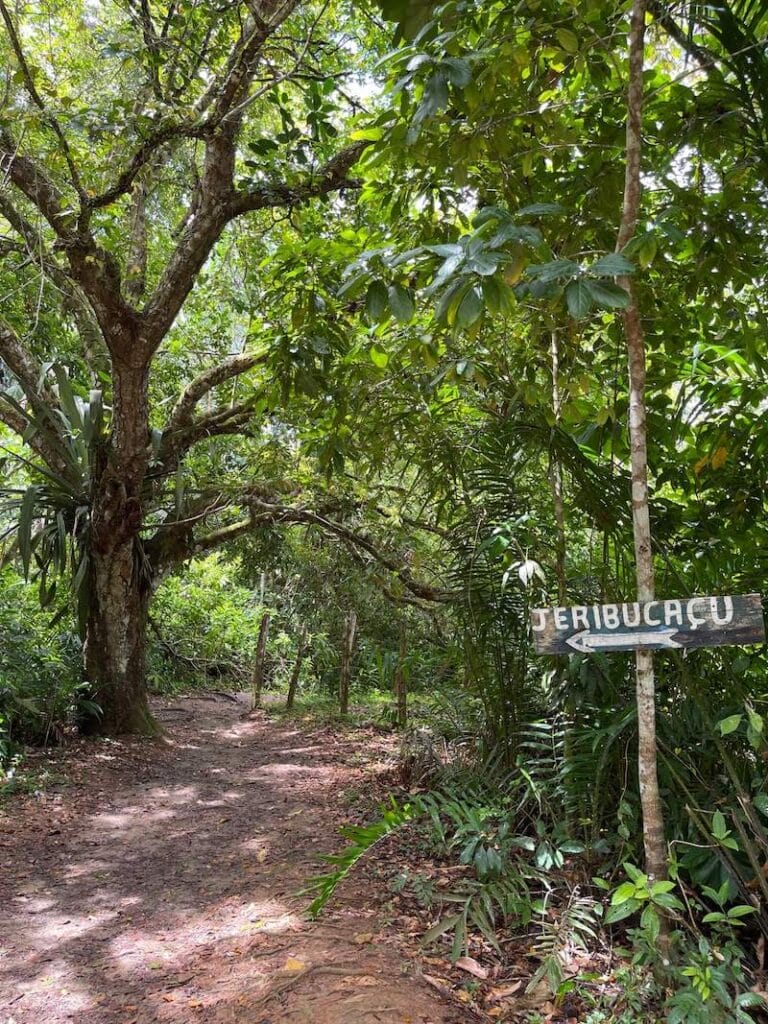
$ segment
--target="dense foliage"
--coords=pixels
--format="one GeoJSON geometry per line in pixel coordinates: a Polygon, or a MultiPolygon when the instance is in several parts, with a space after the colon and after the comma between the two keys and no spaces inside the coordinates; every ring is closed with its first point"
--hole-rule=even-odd
{"type": "MultiPolygon", "coordinates": [[[[399,720],[390,693],[397,685],[424,697],[407,755],[435,788],[353,835],[342,876],[373,842],[414,830],[435,856],[467,868],[459,888],[437,892],[407,872],[397,883],[434,917],[430,938],[465,953],[477,934],[493,945],[504,928],[536,935],[540,978],[564,994],[561,950],[571,942],[594,946],[603,927],[634,927],[631,997],[611,1020],[640,1021],[646,1005],[672,1022],[748,1020],[754,940],[768,937],[766,655],[763,647],[664,653],[656,657],[659,773],[666,815],[670,880],[647,882],[636,769],[637,722],[631,659],[623,654],[535,659],[527,618],[532,605],[630,600],[635,591],[622,278],[631,276],[647,339],[651,508],[657,588],[662,597],[762,591],[766,577],[765,250],[768,173],[768,7],[746,0],[685,7],[649,2],[644,89],[645,168],[641,217],[631,243],[615,252],[624,176],[626,6],[608,2],[282,3],[44,3],[1,7],[4,100],[0,109],[0,417],[3,572],[0,581],[0,759],[10,764],[22,743],[60,740],[75,723],[111,730],[147,727],[144,691],[250,685],[261,621],[270,614],[265,692],[282,694],[295,674],[300,700],[334,698],[351,612],[358,616],[351,699],[386,693],[388,723],[399,720]],[[678,931],[674,988],[648,973],[660,927],[670,918],[678,931]]],[[[318,883],[326,898],[337,878],[318,883]]]]}

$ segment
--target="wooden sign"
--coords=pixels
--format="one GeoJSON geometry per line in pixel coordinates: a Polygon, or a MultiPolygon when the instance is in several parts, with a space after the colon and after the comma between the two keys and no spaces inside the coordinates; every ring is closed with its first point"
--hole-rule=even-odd
{"type": "Polygon", "coordinates": [[[560,654],[686,648],[755,644],[765,640],[761,597],[757,593],[743,596],[699,597],[677,600],[535,609],[530,613],[535,649],[538,654],[560,654]]]}

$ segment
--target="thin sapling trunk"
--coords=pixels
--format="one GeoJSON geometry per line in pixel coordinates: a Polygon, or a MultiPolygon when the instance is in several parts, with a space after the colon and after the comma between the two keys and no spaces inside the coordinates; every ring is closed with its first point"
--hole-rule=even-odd
{"type": "Polygon", "coordinates": [[[341,663],[339,686],[339,701],[341,714],[347,715],[349,705],[349,686],[351,674],[356,628],[356,613],[353,609],[348,614],[345,620],[345,628],[342,642],[341,663]]]}
{"type": "Polygon", "coordinates": [[[270,613],[265,613],[261,620],[257,648],[252,677],[253,707],[257,708],[260,704],[263,685],[267,643],[270,623],[270,613]]]}
{"type": "MultiPolygon", "coordinates": [[[[618,280],[628,293],[628,303],[624,312],[624,326],[628,357],[629,383],[629,424],[633,528],[638,602],[654,601],[655,592],[648,491],[648,460],[645,391],[646,385],[645,341],[636,293],[630,278],[623,277],[618,280]]],[[[655,712],[655,682],[653,657],[651,651],[636,651],[636,691],[638,722],[638,765],[646,870],[651,880],[665,879],[667,870],[664,820],[658,782],[655,712]]],[[[621,251],[634,236],[640,208],[641,178],[645,0],[633,0],[629,41],[629,80],[627,110],[625,188],[622,216],[616,248],[621,251]]],[[[661,939],[667,945],[666,934],[661,939]]]]}

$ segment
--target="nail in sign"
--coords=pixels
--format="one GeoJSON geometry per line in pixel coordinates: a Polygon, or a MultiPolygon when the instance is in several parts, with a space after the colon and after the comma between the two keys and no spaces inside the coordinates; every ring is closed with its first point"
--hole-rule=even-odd
{"type": "Polygon", "coordinates": [[[764,642],[765,636],[761,597],[757,594],[735,596],[701,597],[673,600],[536,609],[530,614],[536,652],[540,654],[562,654],[621,651],[709,647],[725,645],[744,645],[764,642]]]}

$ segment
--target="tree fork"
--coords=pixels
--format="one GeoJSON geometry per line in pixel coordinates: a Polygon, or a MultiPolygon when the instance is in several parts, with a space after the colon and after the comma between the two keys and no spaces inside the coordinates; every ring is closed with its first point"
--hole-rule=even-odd
{"type": "MultiPolygon", "coordinates": [[[[632,513],[638,602],[654,601],[655,591],[648,491],[648,461],[645,393],[646,381],[645,343],[636,293],[628,277],[620,277],[619,282],[629,295],[624,314],[624,328],[628,357],[629,389],[629,431],[631,454],[632,513]]],[[[663,812],[658,784],[655,709],[655,679],[652,653],[646,651],[636,651],[636,692],[638,723],[638,765],[646,870],[652,881],[666,878],[667,860],[663,812]]],[[[621,221],[616,246],[617,251],[621,251],[634,236],[640,208],[641,176],[644,44],[646,0],[633,0],[629,38],[629,74],[627,110],[625,186],[621,221]]],[[[668,934],[662,921],[661,949],[665,956],[668,948],[668,934]]]]}

